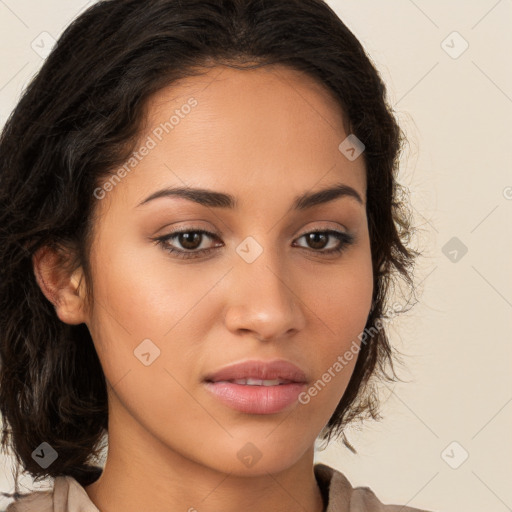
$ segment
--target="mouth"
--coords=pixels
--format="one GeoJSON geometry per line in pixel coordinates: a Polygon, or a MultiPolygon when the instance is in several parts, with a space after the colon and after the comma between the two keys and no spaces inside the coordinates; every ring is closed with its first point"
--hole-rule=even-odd
{"type": "Polygon", "coordinates": [[[279,379],[266,379],[248,378],[246,379],[242,379],[220,380],[216,381],[207,379],[206,382],[215,383],[231,383],[240,385],[257,386],[271,386],[284,385],[294,383],[298,383],[295,381],[279,379]]]}
{"type": "Polygon", "coordinates": [[[205,376],[204,381],[217,382],[221,381],[238,383],[246,385],[274,385],[287,384],[291,382],[296,383],[305,383],[307,379],[304,371],[294,364],[286,360],[281,359],[268,362],[256,360],[250,360],[226,366],[215,372],[205,376]]]}
{"type": "Polygon", "coordinates": [[[207,376],[204,380],[205,386],[209,393],[222,403],[232,409],[249,414],[276,414],[295,405],[299,394],[305,390],[307,381],[305,373],[297,366],[285,360],[279,360],[268,363],[260,361],[249,361],[229,366],[207,376]]]}

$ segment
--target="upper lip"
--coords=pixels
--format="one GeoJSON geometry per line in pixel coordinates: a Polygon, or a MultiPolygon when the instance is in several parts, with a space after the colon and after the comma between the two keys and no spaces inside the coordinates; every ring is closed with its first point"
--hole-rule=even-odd
{"type": "Polygon", "coordinates": [[[250,360],[230,365],[207,375],[204,380],[212,382],[251,378],[263,380],[270,380],[279,379],[287,381],[302,383],[307,382],[305,373],[297,366],[288,361],[282,360],[267,361],[250,360]]]}

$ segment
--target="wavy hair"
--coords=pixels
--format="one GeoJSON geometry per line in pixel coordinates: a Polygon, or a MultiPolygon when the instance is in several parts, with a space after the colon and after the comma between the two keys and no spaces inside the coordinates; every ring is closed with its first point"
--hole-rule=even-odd
{"type": "Polygon", "coordinates": [[[95,481],[102,469],[90,463],[99,454],[108,428],[107,384],[87,326],[63,324],[36,282],[31,258],[42,245],[58,250],[70,271],[82,265],[88,290],[93,291],[89,260],[95,203],[93,192],[101,180],[130,157],[145,119],[147,102],[153,94],[179,80],[221,64],[243,69],[278,64],[305,72],[327,87],[341,107],[348,130],[364,143],[367,178],[367,212],[373,268],[374,288],[373,303],[365,328],[373,334],[361,346],[354,371],[344,395],[321,434],[324,440],[340,433],[346,446],[355,451],[345,437],[344,428],[357,417],[379,419],[377,388],[371,383],[398,378],[392,366],[397,354],[381,325],[391,289],[399,278],[413,288],[412,269],[416,252],[407,246],[412,229],[409,212],[397,181],[398,162],[405,138],[388,103],[384,83],[359,41],[323,0],[109,0],[97,2],[71,23],[23,94],[2,130],[0,143],[0,412],[3,418],[2,449],[12,448],[17,462],[14,497],[18,497],[18,474],[20,466],[36,480],[64,475],[72,476],[83,486],[95,481]],[[47,468],[42,468],[31,454],[44,441],[58,452],[58,458],[47,468]]]}

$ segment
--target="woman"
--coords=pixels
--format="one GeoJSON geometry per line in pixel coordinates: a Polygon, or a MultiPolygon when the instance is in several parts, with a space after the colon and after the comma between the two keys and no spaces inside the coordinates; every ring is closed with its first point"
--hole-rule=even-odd
{"type": "Polygon", "coordinates": [[[374,380],[387,377],[394,355],[384,329],[389,286],[401,276],[410,285],[414,252],[405,245],[410,229],[405,208],[397,199],[396,171],[403,136],[385,100],[385,87],[357,39],[322,0],[109,0],[92,6],[67,29],[5,125],[0,144],[0,185],[1,351],[0,410],[4,419],[3,447],[12,447],[20,465],[35,478],[55,477],[53,491],[16,495],[7,511],[50,510],[63,512],[136,510],[413,511],[418,509],[383,504],[368,487],[353,488],[341,471],[313,462],[315,439],[340,435],[349,448],[343,429],[353,420],[378,416],[374,380]],[[104,468],[94,465],[108,433],[108,455],[104,468]]]}

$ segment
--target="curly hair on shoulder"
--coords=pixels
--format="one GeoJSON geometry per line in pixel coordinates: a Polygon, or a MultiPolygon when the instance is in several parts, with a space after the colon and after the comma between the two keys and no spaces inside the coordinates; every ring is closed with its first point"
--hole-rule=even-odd
{"type": "Polygon", "coordinates": [[[151,95],[179,80],[219,64],[241,69],[278,64],[305,72],[327,87],[342,109],[348,131],[364,143],[367,174],[367,215],[371,245],[374,287],[373,304],[365,327],[371,334],[362,344],[349,385],[321,435],[324,439],[341,433],[344,443],[353,450],[342,431],[353,420],[364,417],[379,418],[377,393],[373,382],[397,379],[393,366],[397,355],[382,325],[392,287],[400,278],[412,289],[412,269],[417,253],[407,246],[413,224],[397,180],[398,162],[405,138],[388,102],[384,82],[360,42],[323,0],[108,0],[97,2],[71,23],[23,94],[2,130],[0,147],[0,412],[3,418],[2,449],[12,448],[18,464],[36,479],[69,475],[85,486],[96,479],[99,469],[91,463],[100,452],[108,427],[107,384],[87,326],[63,324],[35,280],[32,257],[44,245],[74,254],[74,260],[63,260],[72,270],[82,265],[89,290],[93,290],[88,263],[95,204],[93,192],[101,180],[130,157],[145,117],[145,109],[151,95]],[[42,442],[48,442],[58,453],[58,458],[44,470],[31,455],[42,442]]]}

